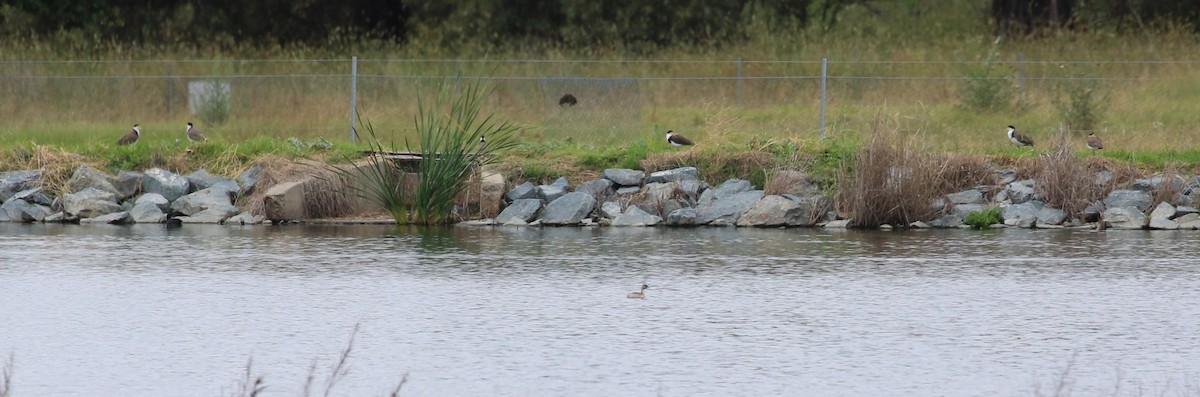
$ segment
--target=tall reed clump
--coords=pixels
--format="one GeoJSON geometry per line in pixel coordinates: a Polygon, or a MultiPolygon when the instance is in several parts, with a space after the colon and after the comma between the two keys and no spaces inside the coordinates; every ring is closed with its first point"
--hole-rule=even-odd
{"type": "Polygon", "coordinates": [[[1097,178],[1097,172],[1084,160],[1077,158],[1065,138],[1065,134],[1060,134],[1051,152],[1038,159],[1037,173],[1034,177],[1036,189],[1043,198],[1047,206],[1062,209],[1070,218],[1084,220],[1083,211],[1090,205],[1102,199],[1116,187],[1116,178],[1102,179],[1097,178]]]}
{"type": "Polygon", "coordinates": [[[436,99],[430,103],[418,98],[418,116],[414,119],[420,145],[416,149],[406,140],[404,147],[406,151],[419,153],[422,158],[413,177],[412,169],[382,154],[398,149],[395,143],[385,146],[379,139],[370,123],[365,124],[369,136],[368,147],[377,155],[368,156],[364,166],[333,166],[338,175],[357,182],[347,186],[354,193],[381,206],[399,223],[444,224],[453,221],[456,196],[465,189],[472,176],[484,166],[494,163],[499,157],[495,154],[515,147],[517,127],[510,122],[498,120],[495,113],[483,114],[484,101],[494,90],[485,89],[480,79],[465,81],[460,78],[453,82],[440,84],[436,99]]]}

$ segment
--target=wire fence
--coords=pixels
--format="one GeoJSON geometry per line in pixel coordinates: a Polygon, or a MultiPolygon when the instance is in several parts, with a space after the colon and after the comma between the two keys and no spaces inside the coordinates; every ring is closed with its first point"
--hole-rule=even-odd
{"type": "MultiPolygon", "coordinates": [[[[478,80],[495,90],[488,100],[489,109],[525,127],[523,132],[529,139],[573,139],[600,143],[660,135],[669,129],[707,134],[739,133],[803,138],[823,136],[827,128],[853,123],[866,109],[885,108],[907,114],[927,114],[945,109],[1020,115],[1055,113],[1050,105],[1072,85],[1103,91],[1111,104],[1109,111],[1139,111],[1139,98],[1169,100],[1173,111],[1200,115],[1200,61],[1131,61],[1027,60],[1019,54],[1011,60],[969,61],[854,61],[664,60],[563,60],[363,59],[267,60],[95,61],[0,61],[0,133],[33,132],[47,136],[89,128],[116,130],[134,123],[168,129],[192,120],[224,135],[242,138],[256,135],[314,137],[349,140],[368,122],[376,132],[393,136],[412,133],[412,122],[420,98],[427,100],[463,79],[478,80]]],[[[965,129],[997,128],[963,121],[965,129]]],[[[1179,129],[1196,117],[1178,117],[1179,129]]]]}

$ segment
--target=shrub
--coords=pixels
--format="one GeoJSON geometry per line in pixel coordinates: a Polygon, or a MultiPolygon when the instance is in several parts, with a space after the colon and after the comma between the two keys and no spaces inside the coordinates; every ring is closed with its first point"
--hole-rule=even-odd
{"type": "Polygon", "coordinates": [[[991,225],[1001,223],[1001,213],[1002,211],[1000,207],[992,207],[984,210],[971,212],[963,221],[964,224],[970,225],[972,229],[986,229],[991,225]]]}
{"type": "Polygon", "coordinates": [[[984,111],[1003,111],[1011,108],[1015,102],[1016,92],[1009,77],[993,72],[991,68],[985,67],[976,69],[968,70],[959,90],[960,98],[965,106],[970,109],[984,111]]]}
{"type": "Polygon", "coordinates": [[[1058,111],[1062,121],[1072,130],[1093,130],[1099,125],[1102,115],[1107,108],[1110,100],[1107,94],[1100,92],[1098,83],[1094,81],[1080,80],[1070,80],[1058,86],[1057,91],[1051,102],[1058,111]]]}

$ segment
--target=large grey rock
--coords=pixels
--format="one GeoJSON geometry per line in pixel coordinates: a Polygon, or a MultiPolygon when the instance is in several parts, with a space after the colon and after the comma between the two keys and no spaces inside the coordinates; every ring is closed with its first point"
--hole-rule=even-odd
{"type": "Polygon", "coordinates": [[[84,218],[80,219],[80,224],[86,224],[90,223],[95,224],[125,224],[129,222],[129,213],[122,211],[112,213],[90,218],[84,218]]]}
{"type": "Polygon", "coordinates": [[[141,172],[123,171],[118,174],[115,178],[111,179],[112,184],[116,190],[119,199],[123,200],[126,198],[135,196],[141,190],[143,174],[141,172]]]}
{"type": "Polygon", "coordinates": [[[935,228],[957,228],[963,225],[963,218],[953,213],[951,214],[947,214],[939,218],[929,222],[928,226],[935,228]]]}
{"type": "Polygon", "coordinates": [[[509,201],[513,201],[521,199],[538,199],[539,197],[536,186],[529,182],[525,182],[515,187],[506,194],[506,197],[509,201]]]}
{"type": "Polygon", "coordinates": [[[1176,206],[1175,208],[1176,212],[1173,218],[1177,218],[1189,214],[1193,214],[1200,213],[1200,211],[1193,207],[1189,206],[1176,206]]]}
{"type": "Polygon", "coordinates": [[[1008,205],[1002,210],[1001,215],[1004,224],[1010,226],[1015,226],[1023,228],[1029,228],[1033,227],[1036,221],[1038,212],[1044,207],[1043,203],[1036,201],[1030,201],[1019,204],[1008,205]]]}
{"type": "Polygon", "coordinates": [[[243,194],[252,194],[256,188],[260,179],[261,181],[260,175],[262,171],[261,167],[256,165],[251,167],[240,174],[237,179],[237,183],[241,186],[243,194]]]}
{"type": "Polygon", "coordinates": [[[222,189],[235,195],[242,193],[242,187],[236,182],[230,179],[213,175],[202,169],[194,172],[186,176],[189,183],[189,192],[194,192],[215,187],[222,189]]]}
{"type": "Polygon", "coordinates": [[[1200,229],[1200,214],[1195,213],[1191,213],[1179,217],[1174,220],[1178,223],[1180,229],[1184,229],[1193,230],[1200,229]]]}
{"type": "Polygon", "coordinates": [[[1094,184],[1097,186],[1104,186],[1113,183],[1115,177],[1112,172],[1108,171],[1100,171],[1095,174],[1094,179],[1094,184]]]}
{"type": "Polygon", "coordinates": [[[1114,190],[1103,200],[1104,204],[1106,208],[1116,208],[1120,207],[1135,208],[1139,211],[1143,212],[1150,208],[1152,200],[1150,195],[1145,192],[1134,190],[1114,190]]]}
{"type": "Polygon", "coordinates": [[[107,192],[112,192],[119,202],[120,197],[117,190],[111,181],[111,176],[88,165],[80,165],[75,170],[67,183],[68,191],[76,193],[88,188],[93,188],[107,192]]]}
{"type": "Polygon", "coordinates": [[[616,189],[615,194],[618,196],[623,196],[635,194],[639,193],[641,190],[641,186],[626,186],[616,189]]]}
{"type": "Polygon", "coordinates": [[[1081,221],[1087,222],[1091,222],[1098,221],[1101,217],[1102,213],[1105,208],[1104,202],[1097,201],[1090,204],[1086,207],[1084,209],[1080,215],[1082,217],[1081,221]]]}
{"type": "Polygon", "coordinates": [[[53,204],[53,200],[42,193],[42,187],[36,187],[34,188],[24,190],[15,194],[11,198],[25,201],[31,204],[36,204],[45,206],[49,206],[53,204]]]}
{"type": "Polygon", "coordinates": [[[820,189],[813,179],[806,174],[802,172],[794,170],[782,170],[772,174],[768,183],[778,196],[789,194],[802,197],[820,195],[820,189]]]}
{"type": "Polygon", "coordinates": [[[756,202],[763,198],[764,193],[760,190],[747,191],[717,199],[709,204],[698,208],[699,217],[698,224],[726,225],[734,225],[742,215],[748,211],[756,202]]]}
{"type": "Polygon", "coordinates": [[[1016,181],[1017,175],[1016,171],[1012,169],[1000,169],[995,172],[998,185],[1006,185],[1016,181]]]}
{"type": "Polygon", "coordinates": [[[615,218],[621,214],[624,210],[621,204],[614,201],[608,201],[601,204],[600,207],[599,212],[602,217],[609,219],[615,218]]]}
{"type": "Polygon", "coordinates": [[[660,216],[649,214],[636,206],[629,206],[625,211],[612,219],[611,226],[655,226],[663,220],[660,216]]]}
{"type": "Polygon", "coordinates": [[[37,204],[31,204],[25,208],[22,214],[22,217],[25,222],[42,222],[53,213],[48,206],[37,204]]]}
{"type": "Polygon", "coordinates": [[[679,191],[682,196],[692,203],[696,202],[703,191],[709,187],[706,182],[695,179],[687,179],[675,182],[679,191]]]}
{"type": "Polygon", "coordinates": [[[625,169],[606,169],[603,174],[604,178],[612,181],[616,184],[622,186],[640,186],[645,177],[645,173],[639,170],[625,169]]]}
{"type": "Polygon", "coordinates": [[[131,220],[136,223],[162,223],[167,219],[167,215],[163,211],[157,204],[151,201],[144,201],[139,198],[138,202],[134,206],[129,212],[131,220]]]}
{"type": "Polygon", "coordinates": [[[24,212],[30,205],[29,203],[23,200],[11,198],[0,205],[0,222],[24,222],[24,212]]]}
{"type": "Polygon", "coordinates": [[[955,215],[962,219],[964,219],[974,212],[983,211],[986,207],[982,204],[958,204],[952,208],[950,213],[955,215]]]}
{"type": "Polygon", "coordinates": [[[176,217],[181,223],[188,224],[200,223],[201,224],[218,224],[230,217],[238,213],[238,209],[230,204],[226,206],[215,206],[196,213],[190,216],[184,216],[176,217]]]}
{"type": "Polygon", "coordinates": [[[228,191],[220,187],[204,189],[184,196],[172,202],[170,207],[173,212],[181,214],[185,216],[192,216],[198,213],[211,208],[221,208],[232,205],[228,191]]]}
{"type": "Polygon", "coordinates": [[[765,227],[811,225],[813,215],[811,206],[804,206],[801,202],[792,200],[779,195],[766,195],[756,202],[736,221],[736,226],[747,227],[765,227]]]}
{"type": "Polygon", "coordinates": [[[749,181],[738,179],[731,179],[726,181],[721,185],[714,188],[706,189],[700,196],[697,203],[698,206],[705,206],[723,198],[729,197],[751,190],[752,187],[749,181]]]}
{"type": "Polygon", "coordinates": [[[1033,189],[1034,181],[1032,180],[1023,180],[1010,183],[1005,191],[1006,194],[1011,203],[1015,204],[1019,204],[1038,199],[1037,198],[1037,194],[1034,188],[1033,189]]]}
{"type": "Polygon", "coordinates": [[[546,202],[551,202],[561,197],[567,193],[567,184],[565,178],[559,178],[561,183],[556,182],[556,183],[548,185],[539,185],[537,189],[539,197],[546,202]]]}
{"type": "Polygon", "coordinates": [[[698,212],[692,208],[683,208],[670,212],[666,218],[665,223],[671,226],[693,226],[698,225],[699,217],[698,212]]]}
{"type": "Polygon", "coordinates": [[[148,193],[155,193],[159,194],[171,202],[173,202],[188,193],[190,184],[186,178],[163,169],[159,168],[154,168],[143,173],[143,192],[148,193]]]}
{"type": "Polygon", "coordinates": [[[23,170],[21,171],[12,171],[0,173],[0,202],[6,201],[18,192],[41,186],[42,174],[41,170],[23,170]]]}
{"type": "Polygon", "coordinates": [[[542,212],[541,219],[541,223],[547,225],[577,225],[592,212],[596,204],[595,198],[590,195],[580,192],[573,192],[567,194],[552,202],[546,205],[542,212]]]}
{"type": "Polygon", "coordinates": [[[113,193],[94,188],[86,188],[80,192],[64,194],[63,203],[64,211],[70,216],[76,218],[91,218],[121,211],[121,207],[115,202],[117,196],[113,193]]]}
{"type": "Polygon", "coordinates": [[[698,170],[694,167],[681,167],[675,169],[653,172],[646,178],[645,183],[654,183],[677,182],[688,180],[699,180],[699,175],[698,170]]]}
{"type": "Polygon", "coordinates": [[[495,223],[500,224],[505,224],[517,219],[522,222],[527,223],[533,220],[537,217],[538,212],[542,207],[542,201],[538,199],[517,199],[510,204],[495,217],[495,223]]]}
{"type": "Polygon", "coordinates": [[[43,222],[47,223],[56,222],[63,222],[66,218],[65,212],[59,211],[43,218],[43,222]]]}
{"type": "Polygon", "coordinates": [[[167,211],[170,207],[170,202],[160,194],[156,193],[145,193],[139,197],[134,201],[135,206],[145,203],[150,203],[158,207],[162,211],[167,211]]]}
{"type": "Polygon", "coordinates": [[[576,187],[575,191],[589,194],[597,198],[601,198],[610,195],[614,192],[614,182],[608,179],[602,179],[604,178],[590,181],[582,184],[576,187]]]}
{"type": "Polygon", "coordinates": [[[951,204],[984,204],[983,194],[978,190],[972,189],[947,195],[946,197],[951,204]]]}
{"type": "Polygon", "coordinates": [[[1036,213],[1036,225],[1041,226],[1051,225],[1054,226],[1063,224],[1067,216],[1066,212],[1057,208],[1044,207],[1036,213]]]}
{"type": "Polygon", "coordinates": [[[1172,187],[1176,189],[1182,189],[1185,183],[1185,182],[1181,177],[1175,176],[1155,175],[1149,178],[1135,180],[1130,186],[1130,190],[1134,190],[1144,192],[1150,192],[1165,184],[1173,185],[1172,187]]]}
{"type": "Polygon", "coordinates": [[[1148,224],[1148,220],[1142,211],[1132,207],[1110,207],[1104,211],[1102,217],[1108,228],[1130,230],[1145,228],[1148,224]]]}
{"type": "Polygon", "coordinates": [[[1148,227],[1152,229],[1169,230],[1179,229],[1179,224],[1175,221],[1171,219],[1175,215],[1176,211],[1175,207],[1168,203],[1163,202],[1156,206],[1154,210],[1150,213],[1148,227]]]}

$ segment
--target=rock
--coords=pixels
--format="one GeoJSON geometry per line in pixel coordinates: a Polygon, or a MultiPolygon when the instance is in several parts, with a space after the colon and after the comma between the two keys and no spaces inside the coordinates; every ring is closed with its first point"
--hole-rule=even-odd
{"type": "Polygon", "coordinates": [[[1163,184],[1171,184],[1175,188],[1181,190],[1183,189],[1185,183],[1181,178],[1174,176],[1155,175],[1149,178],[1134,180],[1129,189],[1142,192],[1150,192],[1156,189],[1163,184]]]}
{"type": "MultiPolygon", "coordinates": [[[[697,224],[728,225],[734,225],[742,215],[746,212],[758,201],[763,198],[764,193],[760,190],[746,191],[717,199],[708,204],[698,208],[699,219],[697,224]]],[[[746,187],[750,184],[746,181],[744,181],[746,187]]]]}
{"type": "Polygon", "coordinates": [[[230,179],[211,175],[205,170],[198,170],[186,176],[190,186],[188,192],[194,192],[215,187],[226,191],[235,197],[241,194],[242,188],[238,183],[230,179]]]}
{"type": "Polygon", "coordinates": [[[23,200],[11,198],[0,205],[0,222],[24,222],[24,212],[30,205],[29,203],[23,200]]]}
{"type": "Polygon", "coordinates": [[[241,188],[242,194],[252,194],[260,180],[260,175],[262,171],[261,167],[256,165],[242,172],[237,178],[237,182],[241,188]]]}
{"type": "Polygon", "coordinates": [[[1010,183],[1005,191],[1008,198],[1013,204],[1020,204],[1037,199],[1037,193],[1033,187],[1034,181],[1032,180],[1024,180],[1010,183]]]}
{"type": "Polygon", "coordinates": [[[643,196],[644,201],[657,204],[672,199],[676,195],[677,183],[673,182],[655,182],[653,183],[647,183],[644,187],[645,194],[643,196]]]}
{"type": "Polygon", "coordinates": [[[641,190],[641,186],[624,186],[626,187],[621,187],[616,190],[616,196],[623,196],[635,194],[639,193],[641,190]]]}
{"type": "Polygon", "coordinates": [[[1007,185],[1015,181],[1016,181],[1017,174],[1015,170],[1011,169],[1002,169],[995,172],[998,185],[1007,185]]]}
{"type": "Polygon", "coordinates": [[[605,218],[612,219],[620,215],[623,211],[622,206],[618,203],[614,201],[608,201],[601,204],[600,209],[600,215],[605,218]]]}
{"type": "Polygon", "coordinates": [[[623,212],[612,219],[611,226],[654,226],[663,221],[661,217],[646,212],[636,206],[630,206],[623,212]]]}
{"type": "Polygon", "coordinates": [[[49,206],[53,204],[53,201],[44,194],[43,195],[41,187],[36,187],[31,189],[27,189],[16,193],[11,198],[25,201],[31,204],[36,204],[45,206],[49,206]]]}
{"type": "Polygon", "coordinates": [[[670,212],[665,220],[667,225],[676,226],[693,226],[698,225],[699,216],[696,210],[691,208],[683,208],[670,212]]]}
{"type": "Polygon", "coordinates": [[[124,171],[119,173],[116,177],[110,180],[115,189],[119,199],[123,200],[126,198],[135,196],[141,190],[143,174],[139,172],[124,171]]]}
{"type": "MultiPolygon", "coordinates": [[[[139,198],[137,202],[129,212],[131,220],[136,223],[161,223],[165,221],[167,217],[162,208],[155,202],[139,198]]],[[[143,195],[144,197],[151,194],[143,195]]],[[[156,194],[153,195],[160,197],[156,194]]]]}
{"type": "Polygon", "coordinates": [[[185,216],[191,216],[208,209],[221,207],[232,206],[228,191],[219,187],[205,189],[189,194],[178,199],[173,202],[170,207],[173,212],[181,214],[185,216]]]}
{"type": "Polygon", "coordinates": [[[1085,222],[1094,222],[1099,220],[1105,207],[1103,202],[1098,201],[1092,203],[1085,207],[1081,214],[1082,219],[1081,220],[1085,222]]]}
{"type": "Polygon", "coordinates": [[[1108,228],[1115,229],[1129,230],[1142,229],[1148,225],[1148,220],[1141,210],[1131,207],[1110,207],[1104,211],[1102,217],[1108,228]]]}
{"type": "Polygon", "coordinates": [[[121,211],[90,218],[82,218],[79,222],[85,224],[89,223],[94,224],[126,224],[129,220],[129,213],[127,212],[121,211]]]}
{"type": "Polygon", "coordinates": [[[189,216],[176,217],[179,221],[185,224],[201,223],[202,224],[217,224],[222,222],[226,219],[238,213],[238,209],[230,204],[226,206],[217,206],[209,208],[189,216]]]}
{"type": "Polygon", "coordinates": [[[845,229],[849,227],[852,222],[852,219],[844,219],[842,220],[837,220],[826,222],[823,227],[831,229],[845,229]]]}
{"type": "Polygon", "coordinates": [[[94,188],[103,191],[113,193],[118,199],[114,201],[119,201],[120,197],[117,190],[111,181],[111,177],[103,172],[87,165],[80,165],[75,170],[67,183],[68,192],[76,193],[88,188],[94,188]]]}
{"type": "Polygon", "coordinates": [[[0,173],[0,202],[5,202],[18,192],[41,186],[42,174],[41,170],[23,170],[21,171],[12,171],[0,173]]]}
{"type": "Polygon", "coordinates": [[[1148,226],[1152,229],[1167,230],[1174,230],[1179,228],[1179,224],[1171,219],[1175,215],[1176,209],[1175,207],[1168,203],[1163,202],[1156,206],[1154,210],[1150,213],[1148,226]]]}
{"type": "Polygon", "coordinates": [[[143,173],[143,192],[148,193],[155,193],[159,194],[171,202],[173,202],[188,193],[190,184],[186,178],[159,168],[154,168],[143,173]]]}
{"type": "Polygon", "coordinates": [[[606,169],[603,174],[604,178],[613,181],[616,185],[625,186],[640,186],[646,174],[642,171],[629,169],[606,169]]]}
{"type": "Polygon", "coordinates": [[[830,204],[830,200],[822,196],[810,196],[801,198],[789,194],[793,199],[783,196],[774,195],[766,196],[752,205],[750,209],[738,219],[737,226],[753,226],[760,227],[783,226],[814,226],[830,204]]]}
{"type": "Polygon", "coordinates": [[[524,223],[534,220],[537,216],[538,212],[542,207],[542,201],[538,199],[519,199],[514,201],[496,216],[495,222],[499,224],[506,224],[514,220],[518,220],[524,223]]]}
{"type": "Polygon", "coordinates": [[[1008,198],[1006,190],[1001,190],[994,195],[992,199],[992,203],[1011,203],[1008,198]]]}
{"type": "Polygon", "coordinates": [[[537,187],[538,197],[546,202],[551,202],[566,194],[566,186],[565,183],[562,185],[555,184],[547,185],[540,185],[537,187]]]}
{"type": "Polygon", "coordinates": [[[698,170],[694,167],[681,167],[675,169],[653,172],[646,178],[645,183],[655,183],[676,182],[680,182],[688,180],[699,180],[699,175],[698,170]]]}
{"type": "Polygon", "coordinates": [[[1094,179],[1094,184],[1097,186],[1105,186],[1110,184],[1114,182],[1114,176],[1111,172],[1107,171],[1100,171],[1095,174],[1094,179]]]}
{"type": "Polygon", "coordinates": [[[63,198],[63,207],[68,216],[79,218],[90,218],[109,214],[121,211],[121,207],[115,202],[116,196],[114,193],[90,187],[79,192],[66,194],[63,198]]]}
{"type": "Polygon", "coordinates": [[[952,208],[950,213],[957,216],[962,219],[964,219],[972,213],[982,211],[987,208],[982,204],[958,204],[952,208]]]}
{"type": "Polygon", "coordinates": [[[25,222],[42,222],[53,213],[48,206],[37,204],[30,204],[23,210],[22,217],[25,222]]]}
{"type": "Polygon", "coordinates": [[[1176,218],[1181,217],[1188,214],[1193,214],[1200,213],[1197,209],[1189,206],[1176,206],[1175,209],[1175,213],[1172,219],[1176,218]]]}
{"type": "Polygon", "coordinates": [[[685,179],[685,180],[674,182],[677,184],[677,188],[687,201],[694,204],[704,190],[708,189],[708,183],[695,179],[685,179]]]}
{"type": "Polygon", "coordinates": [[[1200,229],[1200,214],[1194,213],[1190,213],[1175,219],[1178,224],[1180,229],[1188,229],[1193,230],[1200,229]]]}
{"type": "Polygon", "coordinates": [[[580,185],[575,188],[575,192],[581,192],[589,194],[599,199],[605,197],[614,193],[614,182],[608,179],[596,179],[580,185]]]}
{"type": "Polygon", "coordinates": [[[305,219],[304,198],[304,194],[305,190],[302,182],[284,182],[269,188],[265,194],[263,201],[266,218],[276,222],[280,221],[305,219]]]}
{"type": "Polygon", "coordinates": [[[963,218],[955,214],[948,214],[939,218],[928,223],[928,226],[935,228],[956,228],[963,225],[963,218]]]}
{"type": "Polygon", "coordinates": [[[542,212],[541,219],[542,224],[551,225],[577,225],[592,212],[596,204],[595,198],[590,195],[579,192],[573,192],[567,194],[552,202],[546,205],[542,212]]]}
{"type": "Polygon", "coordinates": [[[983,194],[978,190],[972,189],[947,195],[946,197],[949,202],[953,204],[984,204],[983,194]]]}
{"type": "Polygon", "coordinates": [[[797,196],[814,196],[822,194],[819,187],[809,176],[802,172],[793,170],[783,170],[775,172],[771,176],[771,181],[767,184],[772,186],[778,195],[782,195],[789,194],[797,196]]]}
{"type": "MultiPolygon", "coordinates": [[[[232,226],[241,225],[253,225],[262,223],[264,219],[262,216],[254,216],[250,211],[246,211],[234,216],[226,219],[223,224],[232,226]]],[[[494,223],[495,222],[489,219],[484,221],[490,222],[488,224],[494,223]]]]}
{"type": "Polygon", "coordinates": [[[64,212],[59,211],[43,218],[43,222],[47,223],[56,222],[63,222],[66,216],[64,212]]]}
{"type": "Polygon", "coordinates": [[[1040,227],[1047,226],[1054,226],[1061,225],[1066,220],[1067,214],[1063,210],[1055,208],[1044,207],[1038,211],[1036,215],[1036,226],[1040,227]]]}
{"type": "Polygon", "coordinates": [[[521,199],[538,199],[539,195],[538,191],[532,183],[528,182],[525,182],[515,187],[506,194],[506,197],[510,202],[521,199]]]}
{"type": "MultiPolygon", "coordinates": [[[[488,219],[469,220],[457,223],[455,226],[493,226],[497,224],[493,219],[488,218],[488,219]]],[[[233,217],[226,220],[225,225],[233,225],[233,222],[244,214],[246,214],[245,212],[237,216],[233,217]]],[[[259,217],[255,217],[256,220],[259,217]]],[[[260,221],[255,223],[261,223],[260,221]]]]}
{"type": "Polygon", "coordinates": [[[1041,202],[1035,201],[1030,201],[1019,204],[1008,205],[1002,210],[1001,217],[1003,220],[1003,224],[1010,226],[1015,226],[1023,228],[1032,228],[1036,221],[1037,213],[1045,206],[1041,202]]]}
{"type": "MultiPolygon", "coordinates": [[[[916,221],[909,224],[909,228],[916,229],[926,229],[931,228],[931,225],[921,221],[916,221]]],[[[885,225],[880,225],[880,227],[886,226],[891,227],[891,225],[883,224],[885,225]]]]}
{"type": "Polygon", "coordinates": [[[703,192],[700,197],[697,204],[699,206],[704,206],[723,198],[729,197],[751,190],[752,187],[749,181],[738,179],[731,179],[726,181],[721,185],[715,188],[708,189],[703,192]]]}
{"type": "Polygon", "coordinates": [[[136,199],[134,203],[136,207],[136,205],[148,202],[153,204],[158,207],[162,211],[167,211],[170,207],[170,202],[165,198],[161,195],[157,193],[145,193],[136,199]]]}
{"type": "Polygon", "coordinates": [[[1135,208],[1141,212],[1147,211],[1151,204],[1151,196],[1145,192],[1134,190],[1113,190],[1103,201],[1105,208],[1113,208],[1122,207],[1135,208]]]}

